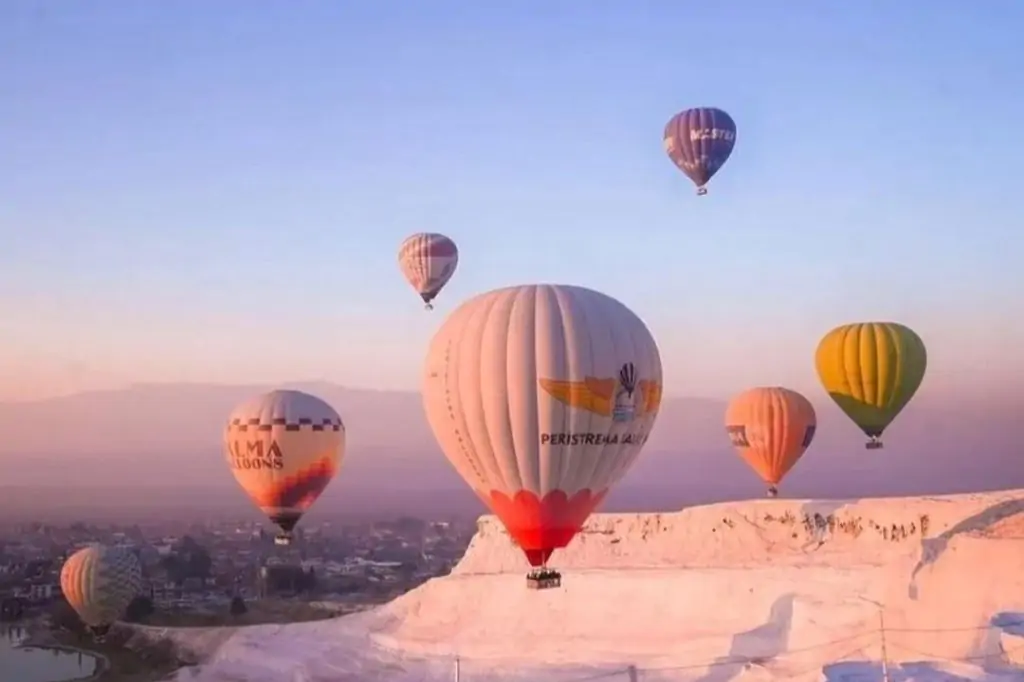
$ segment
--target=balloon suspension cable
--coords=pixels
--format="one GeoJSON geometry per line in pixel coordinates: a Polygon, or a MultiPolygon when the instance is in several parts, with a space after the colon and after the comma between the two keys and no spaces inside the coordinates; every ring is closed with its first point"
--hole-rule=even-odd
{"type": "Polygon", "coordinates": [[[706,195],[709,191],[704,187],[702,186],[697,189],[696,193],[698,196],[702,196],[706,195]]]}

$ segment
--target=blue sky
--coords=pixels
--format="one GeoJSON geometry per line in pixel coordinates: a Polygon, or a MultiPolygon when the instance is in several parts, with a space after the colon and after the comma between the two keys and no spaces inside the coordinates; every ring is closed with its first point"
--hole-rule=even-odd
{"type": "Polygon", "coordinates": [[[906,3],[614,2],[303,1],[41,2],[11,0],[0,4],[0,370],[0,399],[143,381],[266,381],[316,378],[366,386],[414,388],[429,335],[458,301],[478,291],[518,282],[555,281],[588,285],[620,298],[644,317],[662,346],[669,392],[719,396],[752,384],[781,382],[803,390],[814,383],[811,355],[819,336],[837,323],[863,319],[898,319],[919,330],[932,351],[929,384],[937,389],[989,391],[1024,380],[1024,323],[1009,313],[1024,294],[1019,157],[1024,149],[1024,4],[1015,1],[906,3]],[[718,105],[733,114],[739,129],[736,152],[701,199],[661,150],[661,131],[668,118],[684,107],[718,105]],[[459,243],[463,261],[433,315],[425,314],[396,269],[396,249],[403,236],[422,229],[445,232],[459,243]]]}

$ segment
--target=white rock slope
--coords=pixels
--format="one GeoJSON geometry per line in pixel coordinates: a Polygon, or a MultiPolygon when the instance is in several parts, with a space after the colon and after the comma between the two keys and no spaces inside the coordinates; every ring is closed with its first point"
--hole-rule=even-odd
{"type": "Polygon", "coordinates": [[[202,641],[219,643],[215,650],[200,651],[210,662],[192,674],[202,680],[413,680],[453,679],[457,657],[460,680],[570,680],[596,675],[622,679],[727,681],[788,679],[825,680],[879,679],[883,639],[894,680],[1024,679],[1016,666],[1024,656],[1024,490],[989,494],[834,502],[761,500],[696,507],[675,513],[596,515],[572,545],[551,559],[564,573],[563,589],[536,592],[525,589],[526,563],[494,517],[484,517],[466,555],[450,576],[434,580],[387,605],[366,613],[318,623],[243,628],[233,633],[201,631],[167,633],[183,644],[202,649],[202,641]]]}

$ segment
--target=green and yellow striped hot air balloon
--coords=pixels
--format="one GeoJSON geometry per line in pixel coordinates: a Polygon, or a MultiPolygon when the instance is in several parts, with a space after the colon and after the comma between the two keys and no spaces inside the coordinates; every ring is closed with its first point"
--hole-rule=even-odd
{"type": "Polygon", "coordinates": [[[880,439],[883,432],[910,401],[921,384],[926,371],[927,355],[923,341],[914,331],[903,325],[890,322],[866,322],[839,326],[825,335],[818,345],[815,361],[820,381],[830,396],[850,419],[869,437],[867,449],[877,449],[883,446],[880,439]]]}

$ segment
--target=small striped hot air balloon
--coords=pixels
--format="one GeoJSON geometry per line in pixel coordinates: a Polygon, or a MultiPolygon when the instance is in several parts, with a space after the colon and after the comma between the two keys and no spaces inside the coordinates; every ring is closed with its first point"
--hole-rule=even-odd
{"type": "Polygon", "coordinates": [[[783,387],[756,387],[743,392],[733,398],[727,409],[725,420],[726,431],[734,447],[747,464],[769,485],[768,494],[771,498],[778,494],[777,486],[802,456],[813,440],[816,428],[816,415],[812,405],[803,395],[783,387]]]}
{"type": "Polygon", "coordinates": [[[725,111],[712,107],[686,109],[674,116],[665,127],[663,141],[668,156],[677,167],[697,185],[697,195],[707,194],[706,185],[721,168],[730,156],[735,145],[737,130],[735,122],[725,111]]]}
{"type": "Polygon", "coordinates": [[[278,544],[286,545],[291,542],[294,527],[335,477],[344,455],[346,433],[341,418],[335,410],[320,398],[296,390],[277,390],[254,398],[237,407],[230,415],[224,436],[225,452],[228,464],[238,483],[258,507],[283,532],[275,538],[278,544]]]}
{"type": "Polygon", "coordinates": [[[398,259],[400,268],[404,276],[420,296],[429,311],[434,307],[430,304],[453,275],[458,264],[459,255],[457,245],[448,237],[438,233],[417,233],[406,238],[400,246],[398,259]]]}
{"type": "Polygon", "coordinates": [[[121,618],[132,599],[140,593],[142,585],[141,565],[135,555],[129,549],[120,547],[108,547],[96,544],[82,548],[67,558],[61,570],[60,585],[65,598],[78,614],[82,621],[98,637],[105,635],[111,625],[121,618]]]}

